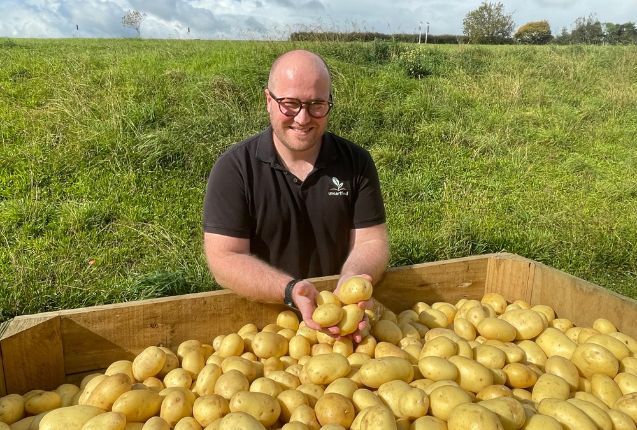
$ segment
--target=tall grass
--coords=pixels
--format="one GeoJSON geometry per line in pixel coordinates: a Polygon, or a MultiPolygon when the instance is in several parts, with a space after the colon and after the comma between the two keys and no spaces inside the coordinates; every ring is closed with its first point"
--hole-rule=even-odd
{"type": "Polygon", "coordinates": [[[100,40],[17,40],[0,46],[0,320],[24,313],[215,289],[202,256],[200,215],[207,174],[218,155],[234,143],[267,126],[262,93],[271,60],[292,47],[305,47],[323,54],[333,71],[335,105],[330,129],[368,148],[376,160],[383,187],[391,236],[392,266],[504,250],[533,258],[632,297],[637,297],[637,154],[634,147],[637,130],[637,47],[414,46],[389,43],[328,43],[100,40]]]}

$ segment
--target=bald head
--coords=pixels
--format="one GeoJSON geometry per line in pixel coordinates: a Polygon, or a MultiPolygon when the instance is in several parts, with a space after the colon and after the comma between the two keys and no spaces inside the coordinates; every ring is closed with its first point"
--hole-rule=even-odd
{"type": "Polygon", "coordinates": [[[311,82],[315,82],[324,86],[326,85],[331,93],[331,78],[326,62],[319,56],[309,51],[303,50],[294,50],[285,53],[278,57],[273,63],[270,72],[268,82],[268,88],[276,93],[278,86],[283,82],[289,82],[302,79],[311,82]]]}

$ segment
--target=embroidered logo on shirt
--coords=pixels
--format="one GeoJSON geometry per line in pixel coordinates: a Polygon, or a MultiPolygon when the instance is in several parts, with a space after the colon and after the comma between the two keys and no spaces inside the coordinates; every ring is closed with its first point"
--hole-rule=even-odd
{"type": "Polygon", "coordinates": [[[349,191],[345,188],[344,187],[344,183],[339,180],[338,178],[334,177],[332,177],[332,183],[336,186],[331,188],[330,188],[328,192],[328,195],[333,196],[347,196],[349,195],[349,191]]]}

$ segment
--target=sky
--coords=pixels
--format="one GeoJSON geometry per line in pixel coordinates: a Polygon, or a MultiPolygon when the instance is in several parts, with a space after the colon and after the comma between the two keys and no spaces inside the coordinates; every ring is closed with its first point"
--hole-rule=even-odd
{"type": "MultiPolygon", "coordinates": [[[[122,17],[130,10],[138,10],[147,14],[141,26],[141,37],[146,38],[191,39],[286,39],[291,31],[370,31],[384,33],[426,33],[428,27],[429,34],[462,34],[462,22],[465,15],[480,5],[481,0],[399,0],[381,1],[359,0],[0,0],[0,37],[59,38],[73,37],[112,38],[131,37],[136,35],[135,30],[122,26],[122,17]]],[[[637,0],[500,0],[507,14],[511,14],[517,27],[529,21],[547,20],[554,34],[559,34],[562,28],[572,29],[576,18],[593,15],[602,22],[624,23],[637,21],[637,0]]]]}

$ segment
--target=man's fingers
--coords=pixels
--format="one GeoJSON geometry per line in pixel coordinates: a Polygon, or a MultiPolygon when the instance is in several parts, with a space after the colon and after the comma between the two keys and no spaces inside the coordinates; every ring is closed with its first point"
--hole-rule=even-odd
{"type": "Polygon", "coordinates": [[[358,302],[358,307],[362,309],[366,309],[369,310],[373,309],[374,304],[374,300],[375,299],[371,298],[370,299],[358,302]]]}

